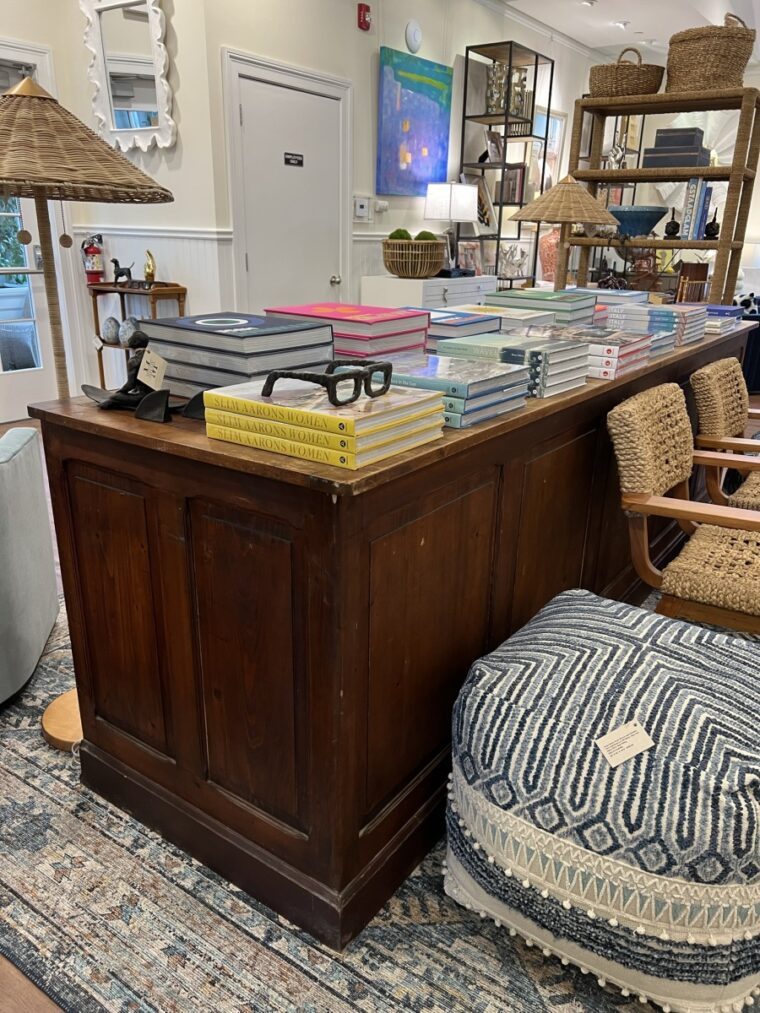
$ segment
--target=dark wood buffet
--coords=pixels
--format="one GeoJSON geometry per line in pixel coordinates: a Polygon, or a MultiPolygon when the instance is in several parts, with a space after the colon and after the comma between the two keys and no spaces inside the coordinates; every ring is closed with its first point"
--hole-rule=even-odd
{"type": "MultiPolygon", "coordinates": [[[[178,419],[165,426],[99,410],[83,399],[36,405],[31,414],[41,418],[83,724],[82,780],[254,895],[337,949],[357,934],[442,833],[451,706],[472,661],[498,644],[561,590],[577,586],[633,601],[644,592],[630,565],[628,539],[604,417],[615,404],[636,391],[668,380],[686,384],[692,371],[714,359],[743,353],[747,326],[721,338],[705,340],[618,381],[597,382],[471,430],[447,432],[442,441],[355,473],[208,440],[200,423],[178,419]]],[[[653,559],[660,560],[677,546],[678,528],[667,524],[654,531],[653,559]]]]}

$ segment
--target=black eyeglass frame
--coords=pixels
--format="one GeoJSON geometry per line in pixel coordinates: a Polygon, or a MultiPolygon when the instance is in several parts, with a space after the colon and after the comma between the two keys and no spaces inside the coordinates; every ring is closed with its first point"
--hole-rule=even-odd
{"type": "Polygon", "coordinates": [[[288,378],[314,383],[324,388],[331,404],[336,407],[346,406],[358,400],[363,390],[368,397],[375,398],[386,394],[391,386],[393,365],[387,361],[373,360],[358,364],[356,360],[339,359],[329,362],[322,373],[303,370],[274,370],[268,374],[261,392],[263,397],[270,397],[278,380],[288,378]],[[343,384],[348,380],[353,381],[353,389],[349,396],[341,398],[338,391],[338,384],[343,384]],[[372,379],[379,371],[383,376],[383,383],[379,388],[373,386],[372,379]]]}

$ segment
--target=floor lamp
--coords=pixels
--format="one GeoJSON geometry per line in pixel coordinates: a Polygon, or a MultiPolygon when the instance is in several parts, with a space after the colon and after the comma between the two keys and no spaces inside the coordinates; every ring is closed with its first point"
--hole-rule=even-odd
{"type": "MultiPolygon", "coordinates": [[[[131,164],[129,160],[109,146],[28,76],[0,97],[0,197],[34,198],[35,203],[58,394],[62,399],[70,396],[55,264],[47,200],[148,204],[173,201],[173,195],[131,164]]],[[[75,688],[55,700],[43,714],[42,727],[46,739],[57,748],[68,749],[83,736],[75,688]]]]}
{"type": "Polygon", "coordinates": [[[587,189],[576,181],[572,176],[568,175],[557,184],[511,216],[510,221],[544,222],[561,225],[560,239],[555,276],[554,290],[563,288],[566,282],[569,247],[568,241],[572,225],[577,224],[591,225],[609,225],[618,226],[618,220],[590,194],[587,189]]]}
{"type": "Polygon", "coordinates": [[[127,158],[110,147],[31,78],[27,77],[0,96],[0,196],[32,198],[35,204],[58,394],[62,398],[69,397],[69,389],[55,264],[47,200],[88,201],[102,203],[156,203],[173,201],[173,195],[131,164],[127,158]]]}

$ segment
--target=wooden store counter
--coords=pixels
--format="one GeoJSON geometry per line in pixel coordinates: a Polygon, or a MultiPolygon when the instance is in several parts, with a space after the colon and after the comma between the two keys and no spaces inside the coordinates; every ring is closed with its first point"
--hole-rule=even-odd
{"type": "MultiPolygon", "coordinates": [[[[693,370],[724,355],[742,355],[749,324],[722,338],[707,340],[616,382],[598,382],[465,432],[448,431],[442,441],[354,473],[208,440],[200,422],[146,423],[122,413],[102,412],[82,398],[34,406],[32,412],[42,423],[83,723],[82,780],[254,895],[334,947],[341,947],[363,927],[441,834],[452,703],[471,663],[528,620],[555,593],[578,585],[615,598],[635,599],[641,589],[633,572],[605,416],[617,402],[637,391],[669,380],[685,384],[693,370]]],[[[674,549],[679,531],[672,524],[655,530],[654,559],[674,549]]]]}

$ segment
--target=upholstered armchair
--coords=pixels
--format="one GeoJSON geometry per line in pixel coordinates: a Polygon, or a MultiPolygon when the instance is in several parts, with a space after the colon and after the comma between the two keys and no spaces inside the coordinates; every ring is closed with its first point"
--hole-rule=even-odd
{"type": "Polygon", "coordinates": [[[59,608],[50,523],[46,503],[39,435],[34,428],[14,428],[0,438],[0,704],[20,689],[33,673],[55,621],[59,608]]]}

